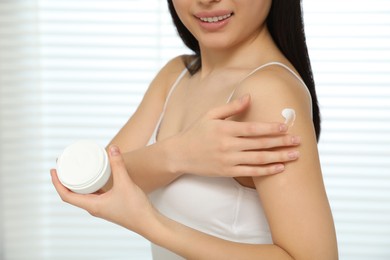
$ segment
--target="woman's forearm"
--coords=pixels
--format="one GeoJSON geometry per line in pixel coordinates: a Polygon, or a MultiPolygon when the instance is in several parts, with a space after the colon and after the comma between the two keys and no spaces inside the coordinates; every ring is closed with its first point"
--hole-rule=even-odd
{"type": "Polygon", "coordinates": [[[142,234],[150,241],[175,253],[187,259],[213,259],[217,260],[240,259],[254,259],[258,260],[265,259],[274,259],[289,260],[294,259],[287,252],[277,245],[269,244],[249,244],[233,242],[221,239],[201,232],[188,227],[172,220],[156,212],[155,220],[148,230],[146,234],[142,234]]]}
{"type": "MultiPolygon", "coordinates": [[[[159,188],[168,184],[180,176],[175,158],[176,150],[178,146],[174,144],[175,140],[174,138],[170,138],[163,141],[131,151],[122,154],[129,175],[136,184],[147,194],[159,188]]],[[[112,177],[103,189],[103,191],[109,190],[112,186],[112,177]]]]}

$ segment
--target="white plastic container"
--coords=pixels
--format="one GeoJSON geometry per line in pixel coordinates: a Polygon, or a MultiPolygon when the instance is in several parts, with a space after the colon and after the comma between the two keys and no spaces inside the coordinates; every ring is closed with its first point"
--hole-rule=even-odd
{"type": "Polygon", "coordinates": [[[106,150],[102,148],[94,142],[89,140],[80,140],[66,147],[61,155],[57,158],[57,172],[60,182],[66,187],[76,193],[85,194],[96,192],[104,186],[108,180],[111,174],[110,164],[106,150]]]}

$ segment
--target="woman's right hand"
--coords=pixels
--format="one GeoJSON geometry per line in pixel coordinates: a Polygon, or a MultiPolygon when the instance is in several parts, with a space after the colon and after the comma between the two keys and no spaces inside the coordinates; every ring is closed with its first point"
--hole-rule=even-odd
{"type": "Polygon", "coordinates": [[[280,123],[248,122],[239,122],[225,119],[242,114],[250,105],[250,96],[246,95],[241,98],[219,107],[213,109],[208,112],[188,128],[177,136],[177,145],[174,152],[175,170],[178,173],[189,173],[198,175],[209,176],[239,177],[246,176],[263,176],[283,172],[285,163],[291,161],[298,159],[299,153],[294,147],[300,145],[300,138],[296,136],[292,136],[287,133],[288,129],[287,125],[280,123]]]}

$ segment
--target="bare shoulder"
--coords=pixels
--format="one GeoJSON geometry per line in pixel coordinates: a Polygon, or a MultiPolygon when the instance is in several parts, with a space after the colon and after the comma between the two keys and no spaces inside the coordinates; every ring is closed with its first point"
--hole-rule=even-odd
{"type": "Polygon", "coordinates": [[[298,160],[288,163],[283,173],[275,175],[253,178],[258,193],[265,211],[270,227],[274,244],[279,246],[296,259],[337,259],[337,245],[332,217],[323,181],[314,129],[311,114],[311,100],[305,85],[291,72],[280,66],[270,66],[255,73],[246,79],[238,89],[235,95],[240,96],[249,92],[252,97],[249,111],[236,120],[245,121],[284,122],[281,112],[284,108],[293,108],[296,112],[296,120],[289,132],[302,138],[301,144],[298,148],[301,156],[298,160]]]}
{"type": "Polygon", "coordinates": [[[306,86],[298,77],[299,75],[295,74],[281,66],[269,66],[258,71],[244,80],[235,93],[236,97],[249,93],[251,97],[251,104],[249,109],[236,120],[241,121],[276,122],[282,123],[286,119],[282,116],[282,112],[286,107],[295,110],[296,118],[294,125],[289,130],[289,134],[297,135],[301,137],[303,141],[299,148],[302,155],[305,154],[308,156],[305,160],[299,160],[288,165],[291,170],[294,166],[312,164],[317,170],[319,169],[318,160],[317,142],[312,118],[311,98],[306,86]]]}
{"type": "Polygon", "coordinates": [[[283,119],[279,113],[285,108],[293,108],[300,115],[306,117],[311,120],[311,98],[306,86],[303,83],[298,77],[300,75],[293,73],[282,66],[272,65],[273,66],[268,66],[256,72],[252,75],[244,80],[238,88],[235,94],[237,97],[247,93],[251,95],[252,100],[251,109],[256,111],[256,119],[263,121],[279,121],[283,119]]]}
{"type": "Polygon", "coordinates": [[[164,103],[167,95],[170,89],[181,72],[185,69],[185,65],[184,60],[187,56],[177,56],[166,63],[158,72],[151,82],[138,109],[136,110],[144,110],[144,107],[152,107],[157,109],[157,113],[160,113],[164,103]]]}
{"type": "Polygon", "coordinates": [[[161,87],[163,86],[165,92],[169,91],[169,89],[173,84],[182,71],[186,68],[185,61],[188,60],[192,59],[192,56],[186,55],[180,55],[168,61],[161,69],[157,74],[153,81],[152,82],[151,87],[156,86],[161,87]]]}
{"type": "MultiPolygon", "coordinates": [[[[251,104],[249,110],[237,120],[244,121],[277,122],[283,123],[285,119],[282,115],[282,111],[286,108],[295,109],[296,119],[294,124],[289,130],[289,134],[297,135],[302,138],[302,142],[298,149],[304,158],[288,164],[287,170],[298,171],[304,168],[308,169],[310,168],[315,172],[320,173],[317,143],[312,117],[311,98],[306,86],[298,77],[299,75],[295,74],[281,66],[269,66],[258,71],[246,79],[238,89],[236,95],[243,95],[249,93],[251,96],[251,104]]],[[[279,175],[280,179],[284,179],[284,175],[279,175]]],[[[303,174],[308,171],[300,171],[303,174]]],[[[301,176],[296,174],[295,177],[301,176]]]]}
{"type": "Polygon", "coordinates": [[[181,72],[185,67],[185,61],[190,58],[189,57],[188,55],[180,55],[175,57],[170,60],[164,65],[160,71],[160,73],[169,73],[167,74],[181,72]]]}

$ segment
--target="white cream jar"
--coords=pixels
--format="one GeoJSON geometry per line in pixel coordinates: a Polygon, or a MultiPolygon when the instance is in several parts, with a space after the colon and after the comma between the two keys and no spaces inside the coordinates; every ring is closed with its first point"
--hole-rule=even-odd
{"type": "Polygon", "coordinates": [[[105,185],[109,178],[111,173],[110,164],[106,150],[102,148],[94,142],[89,140],[80,140],[66,147],[57,160],[57,172],[60,182],[66,187],[74,192],[82,194],[86,194],[95,192],[102,188],[105,185]]]}

